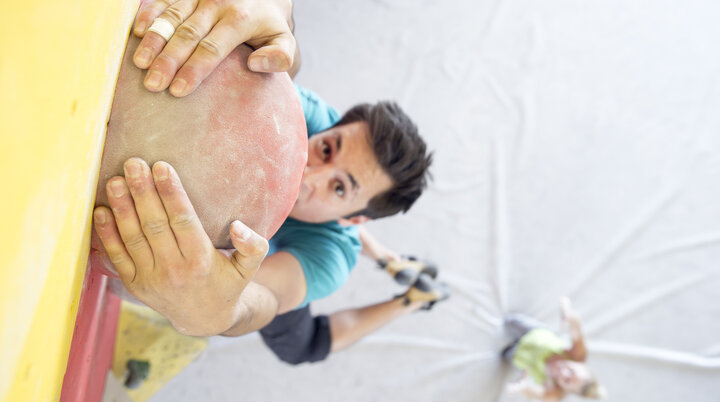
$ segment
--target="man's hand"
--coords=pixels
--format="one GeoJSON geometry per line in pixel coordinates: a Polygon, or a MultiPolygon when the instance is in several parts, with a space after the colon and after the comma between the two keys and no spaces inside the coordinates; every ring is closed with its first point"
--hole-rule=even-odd
{"type": "Polygon", "coordinates": [[[244,42],[256,49],[248,58],[248,69],[258,72],[286,72],[293,66],[297,48],[293,33],[292,0],[150,0],[144,3],[134,25],[134,34],[143,38],[132,59],[138,68],[148,69],[144,84],[147,89],[154,92],[164,91],[170,85],[170,94],[181,97],[191,93],[232,50],[244,42]],[[146,31],[157,17],[163,18],[175,27],[175,33],[167,43],[158,33],[146,31]]]}
{"type": "Polygon", "coordinates": [[[200,222],[174,169],[167,163],[157,161],[151,170],[143,160],[134,157],[125,163],[125,177],[114,177],[107,182],[106,189],[112,212],[107,207],[97,207],[94,212],[95,228],[122,281],[131,294],[168,318],[176,329],[183,333],[198,336],[214,335],[223,332],[242,319],[247,310],[239,300],[245,287],[255,274],[269,247],[266,240],[238,221],[232,223],[230,233],[232,242],[236,250],[230,258],[215,249],[200,222]]]}

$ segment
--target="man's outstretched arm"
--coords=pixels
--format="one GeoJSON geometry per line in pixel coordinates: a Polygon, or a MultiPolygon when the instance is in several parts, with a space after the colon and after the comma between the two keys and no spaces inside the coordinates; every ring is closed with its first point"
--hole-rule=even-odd
{"type": "Polygon", "coordinates": [[[306,281],[300,262],[290,253],[281,251],[268,256],[263,262],[254,279],[248,285],[242,294],[239,301],[244,313],[241,317],[233,326],[221,334],[225,336],[238,336],[259,330],[271,322],[276,315],[288,312],[299,306],[305,298],[306,290],[306,281]]]}

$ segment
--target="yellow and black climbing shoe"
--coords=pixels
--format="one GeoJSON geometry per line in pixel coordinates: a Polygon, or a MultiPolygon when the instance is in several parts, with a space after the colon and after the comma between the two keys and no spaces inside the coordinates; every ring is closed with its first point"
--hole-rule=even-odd
{"type": "Polygon", "coordinates": [[[384,259],[378,260],[378,266],[392,276],[397,283],[404,285],[412,284],[417,281],[420,274],[425,274],[433,278],[437,278],[438,270],[435,264],[430,261],[420,260],[413,256],[403,256],[401,260],[397,261],[388,261],[384,259]]]}
{"type": "Polygon", "coordinates": [[[419,301],[426,302],[422,308],[424,310],[429,310],[438,302],[448,299],[450,295],[449,287],[444,283],[438,281],[428,274],[420,273],[417,279],[407,291],[403,294],[398,296],[403,298],[406,305],[412,302],[419,301]]]}

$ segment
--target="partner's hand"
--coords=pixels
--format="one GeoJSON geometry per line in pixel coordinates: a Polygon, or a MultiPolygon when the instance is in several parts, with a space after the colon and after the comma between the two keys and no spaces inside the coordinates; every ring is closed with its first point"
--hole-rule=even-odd
{"type": "Polygon", "coordinates": [[[182,333],[199,336],[215,335],[228,329],[238,321],[244,310],[238,300],[245,287],[255,274],[269,247],[266,240],[238,221],[232,223],[230,233],[232,242],[236,250],[230,258],[215,249],[200,222],[174,169],[166,162],[156,162],[151,170],[143,160],[133,157],[124,163],[125,177],[114,177],[107,182],[106,189],[112,212],[106,207],[97,207],[94,212],[95,229],[127,289],[137,298],[162,314],[182,333]]]}
{"type": "Polygon", "coordinates": [[[143,38],[132,59],[138,68],[148,69],[144,84],[147,89],[155,92],[164,90],[170,86],[170,94],[181,97],[192,92],[229,53],[240,44],[245,43],[256,49],[248,58],[248,69],[258,72],[286,72],[292,67],[297,48],[292,31],[292,0],[151,0],[144,3],[135,21],[134,34],[143,38]],[[156,33],[146,31],[157,17],[163,18],[175,27],[175,32],[168,42],[156,33]]]}
{"type": "Polygon", "coordinates": [[[563,296],[561,299],[561,317],[563,321],[572,324],[579,321],[579,317],[572,307],[569,297],[563,296]]]}

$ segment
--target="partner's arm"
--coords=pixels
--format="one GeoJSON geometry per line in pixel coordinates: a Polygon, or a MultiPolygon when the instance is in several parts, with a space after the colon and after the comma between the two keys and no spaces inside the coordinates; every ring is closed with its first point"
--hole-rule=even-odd
{"type": "Polygon", "coordinates": [[[567,323],[572,344],[566,353],[570,359],[583,362],[587,357],[587,350],[583,334],[581,328],[579,315],[573,309],[568,298],[563,298],[561,301],[561,308],[563,320],[567,323]]]}

